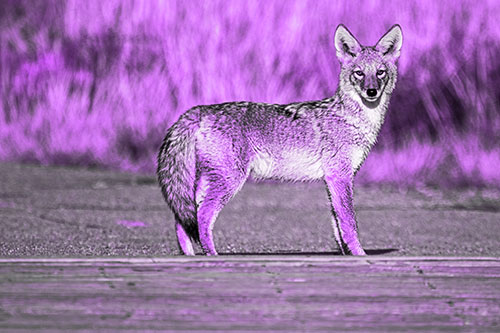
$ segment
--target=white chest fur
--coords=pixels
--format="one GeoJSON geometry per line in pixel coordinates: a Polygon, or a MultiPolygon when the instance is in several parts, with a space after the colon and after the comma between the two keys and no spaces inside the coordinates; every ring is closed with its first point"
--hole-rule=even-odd
{"type": "Polygon", "coordinates": [[[352,150],[351,151],[351,159],[352,169],[354,173],[358,170],[365,159],[367,155],[368,151],[368,149],[357,146],[353,146],[352,150]]]}

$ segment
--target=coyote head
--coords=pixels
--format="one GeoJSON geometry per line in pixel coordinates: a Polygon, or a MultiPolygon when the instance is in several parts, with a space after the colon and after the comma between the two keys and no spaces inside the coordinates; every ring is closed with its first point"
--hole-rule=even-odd
{"type": "Polygon", "coordinates": [[[375,46],[362,46],[353,35],[349,32],[345,26],[341,24],[337,28],[335,34],[335,41],[336,53],[341,65],[341,72],[340,76],[339,89],[348,94],[357,101],[358,96],[364,104],[369,107],[377,107],[383,94],[390,96],[394,88],[397,76],[397,71],[396,62],[399,57],[402,44],[402,32],[400,26],[396,24],[379,40],[375,46]]]}

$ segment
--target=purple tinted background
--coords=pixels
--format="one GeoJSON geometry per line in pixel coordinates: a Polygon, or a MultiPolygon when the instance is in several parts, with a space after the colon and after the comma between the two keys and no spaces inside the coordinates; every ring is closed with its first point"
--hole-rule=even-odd
{"type": "Polygon", "coordinates": [[[339,68],[332,41],[336,25],[344,22],[363,44],[372,45],[395,22],[403,27],[404,41],[400,64],[400,77],[379,142],[359,173],[358,180],[363,183],[386,182],[402,185],[481,185],[500,186],[500,88],[500,1],[394,1],[378,0],[357,2],[311,1],[117,1],[3,0],[0,9],[0,159],[6,161],[36,162],[46,164],[92,165],[132,171],[153,172],[158,147],[167,128],[183,111],[194,105],[240,100],[280,103],[323,98],[333,95],[337,85],[339,68]]]}

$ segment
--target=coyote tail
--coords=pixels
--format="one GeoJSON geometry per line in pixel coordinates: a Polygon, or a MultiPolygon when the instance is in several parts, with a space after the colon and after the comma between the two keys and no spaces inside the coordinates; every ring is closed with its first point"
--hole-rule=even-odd
{"type": "Polygon", "coordinates": [[[199,113],[196,109],[182,115],[176,123],[168,130],[161,147],[158,157],[158,165],[157,174],[163,195],[167,203],[174,213],[176,221],[180,223],[190,238],[199,243],[199,235],[196,214],[195,187],[196,169],[195,142],[195,133],[199,127],[199,113]]]}

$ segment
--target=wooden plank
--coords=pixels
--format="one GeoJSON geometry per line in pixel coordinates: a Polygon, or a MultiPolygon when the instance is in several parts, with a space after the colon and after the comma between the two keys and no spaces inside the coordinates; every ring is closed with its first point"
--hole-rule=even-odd
{"type": "Polygon", "coordinates": [[[461,262],[476,265],[480,265],[484,263],[500,265],[500,258],[496,257],[481,257],[473,256],[469,257],[415,256],[396,257],[392,256],[366,256],[362,257],[342,256],[306,255],[279,255],[248,255],[242,256],[238,255],[208,256],[191,256],[149,257],[94,257],[90,258],[84,257],[79,258],[71,257],[47,258],[39,257],[12,257],[0,258],[0,263],[35,263],[39,264],[46,263],[138,263],[142,264],[155,263],[203,262],[208,263],[213,261],[218,262],[254,262],[265,261],[281,263],[282,262],[293,262],[297,261],[304,262],[345,262],[349,263],[364,262],[387,262],[392,263],[400,261],[405,262],[411,262],[418,261],[431,263],[439,261],[443,263],[450,262],[454,265],[460,265],[461,262]]]}
{"type": "Polygon", "coordinates": [[[500,258],[370,258],[278,256],[254,256],[250,257],[187,258],[183,257],[159,258],[114,258],[0,259],[0,330],[67,330],[76,329],[113,331],[120,330],[173,330],[290,331],[330,330],[351,331],[456,330],[495,331],[500,323],[500,258]]]}

